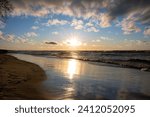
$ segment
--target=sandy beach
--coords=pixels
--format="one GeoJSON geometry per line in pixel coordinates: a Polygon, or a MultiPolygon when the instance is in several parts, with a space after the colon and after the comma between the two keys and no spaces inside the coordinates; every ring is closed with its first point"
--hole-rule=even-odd
{"type": "Polygon", "coordinates": [[[38,65],[28,62],[23,61],[16,58],[12,56],[3,54],[0,54],[0,99],[45,99],[45,97],[40,93],[41,88],[40,86],[42,81],[46,79],[46,76],[44,71],[38,65]]]}
{"type": "Polygon", "coordinates": [[[62,100],[71,99],[94,99],[92,100],[101,99],[150,99],[150,94],[149,81],[150,83],[149,74],[150,72],[147,72],[136,69],[116,67],[109,65],[103,66],[105,65],[94,64],[90,62],[73,59],[47,58],[49,57],[38,56],[23,54],[12,54],[8,55],[4,54],[0,54],[0,98],[5,100],[10,99],[19,99],[23,100],[26,99],[32,100],[41,99],[39,100],[50,99],[54,100],[58,99],[62,100]]]}

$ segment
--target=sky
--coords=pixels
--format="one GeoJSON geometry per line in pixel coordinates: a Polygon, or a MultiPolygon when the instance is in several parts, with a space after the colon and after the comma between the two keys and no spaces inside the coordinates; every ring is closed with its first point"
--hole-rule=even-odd
{"type": "Polygon", "coordinates": [[[9,2],[13,5],[13,10],[6,20],[6,23],[0,21],[0,49],[21,50],[150,50],[150,0],[36,0],[12,0],[9,2]]]}

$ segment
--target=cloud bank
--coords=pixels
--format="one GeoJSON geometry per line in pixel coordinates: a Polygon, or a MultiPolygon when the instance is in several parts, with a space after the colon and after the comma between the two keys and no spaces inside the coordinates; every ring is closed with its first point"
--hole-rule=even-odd
{"type": "MultiPolygon", "coordinates": [[[[111,26],[111,22],[119,18],[119,17],[123,17],[123,19],[120,26],[124,34],[129,34],[132,32],[139,32],[142,30],[137,26],[136,22],[139,22],[144,25],[150,25],[150,1],[148,0],[38,0],[35,4],[35,0],[11,0],[11,4],[12,3],[14,7],[14,12],[11,14],[14,16],[19,16],[23,15],[24,16],[45,17],[49,15],[57,14],[58,15],[59,14],[72,17],[75,18],[82,18],[82,20],[90,20],[90,19],[97,23],[99,27],[103,28],[107,28],[111,26]]],[[[54,19],[47,22],[47,25],[64,25],[68,23],[67,21],[63,20],[54,19]]],[[[83,29],[83,21],[76,21],[74,20],[70,25],[74,27],[76,29],[83,29]]],[[[35,27],[32,29],[36,29],[35,27]]]]}

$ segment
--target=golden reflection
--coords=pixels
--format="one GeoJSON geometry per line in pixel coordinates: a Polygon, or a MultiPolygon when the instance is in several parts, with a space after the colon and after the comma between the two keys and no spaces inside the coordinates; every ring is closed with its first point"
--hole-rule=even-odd
{"type": "Polygon", "coordinates": [[[72,79],[74,75],[75,73],[76,75],[77,67],[77,61],[73,59],[69,61],[68,66],[67,73],[69,74],[69,78],[72,79]]]}

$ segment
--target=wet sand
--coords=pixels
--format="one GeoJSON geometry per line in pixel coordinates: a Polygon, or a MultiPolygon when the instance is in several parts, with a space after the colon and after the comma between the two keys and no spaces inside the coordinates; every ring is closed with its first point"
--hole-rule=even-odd
{"type": "Polygon", "coordinates": [[[23,61],[16,58],[12,56],[8,55],[0,54],[0,99],[46,99],[42,93],[42,91],[41,82],[46,79],[46,77],[45,73],[42,68],[41,68],[37,65],[32,63],[23,61]]]}

